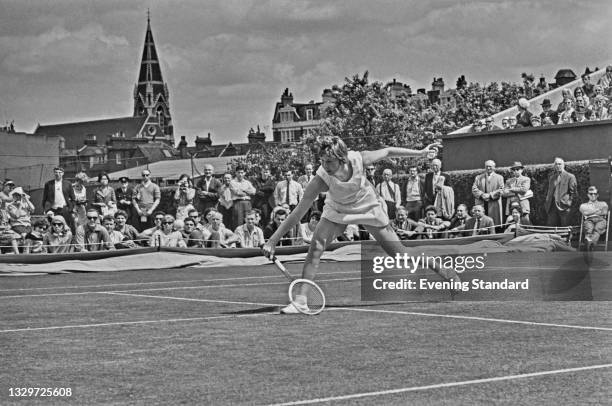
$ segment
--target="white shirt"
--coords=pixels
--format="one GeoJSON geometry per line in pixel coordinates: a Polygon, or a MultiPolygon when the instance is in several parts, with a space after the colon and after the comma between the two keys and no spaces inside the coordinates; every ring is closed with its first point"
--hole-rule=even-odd
{"type": "Polygon", "coordinates": [[[63,194],[62,185],[62,181],[57,181],[57,179],[54,183],[55,192],[54,195],[54,202],[52,208],[56,209],[64,207],[67,204],[65,198],[63,194]]]}

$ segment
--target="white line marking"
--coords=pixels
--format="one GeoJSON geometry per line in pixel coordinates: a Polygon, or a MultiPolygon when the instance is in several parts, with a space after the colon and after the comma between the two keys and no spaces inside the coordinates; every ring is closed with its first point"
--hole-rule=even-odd
{"type": "Polygon", "coordinates": [[[146,324],[163,323],[180,322],[201,321],[222,319],[235,318],[265,316],[263,315],[277,314],[274,312],[267,312],[265,313],[234,315],[211,316],[207,317],[189,318],[166,319],[156,320],[133,321],[123,322],[116,322],[91,324],[56,326],[45,327],[27,328],[0,330],[0,333],[20,332],[41,331],[66,329],[98,327],[116,326],[127,325],[137,325],[146,324]]]}
{"type": "Polygon", "coordinates": [[[352,308],[342,307],[332,308],[328,310],[340,310],[362,312],[384,313],[391,314],[397,314],[421,316],[430,317],[451,318],[482,321],[487,321],[503,323],[518,324],[555,327],[588,330],[612,331],[612,328],[587,326],[571,325],[550,323],[525,321],[517,320],[501,319],[469,316],[442,314],[402,311],[375,309],[352,308]]]}
{"type": "Polygon", "coordinates": [[[357,393],[355,394],[305,400],[275,404],[270,406],[285,406],[302,405],[353,399],[368,397],[388,395],[411,392],[470,385],[477,384],[529,378],[550,375],[560,374],[600,369],[608,368],[612,367],[612,364],[602,364],[590,366],[554,370],[504,376],[462,381],[429,385],[401,388],[381,391],[357,393]]]}
{"type": "MultiPolygon", "coordinates": [[[[252,283],[236,284],[214,285],[193,286],[181,287],[168,287],[156,288],[134,289],[129,289],[112,292],[138,292],[157,291],[180,290],[198,289],[219,288],[240,287],[278,285],[287,284],[287,280],[280,282],[268,282],[252,283]]],[[[84,292],[60,293],[36,294],[16,295],[0,296],[0,299],[13,298],[38,297],[65,296],[84,295],[88,294],[105,293],[104,291],[86,291],[84,292]]],[[[343,281],[359,280],[362,278],[359,277],[355,278],[341,278],[321,279],[317,279],[316,282],[324,283],[328,282],[343,281]]]]}
{"type": "Polygon", "coordinates": [[[155,298],[186,301],[205,302],[213,303],[236,304],[252,305],[261,306],[281,306],[281,304],[261,303],[255,302],[233,301],[211,299],[207,299],[185,298],[179,297],[163,296],[147,295],[126,293],[114,292],[102,292],[100,293],[112,295],[128,296],[150,298],[155,298]]]}
{"type": "MultiPolygon", "coordinates": [[[[256,279],[279,278],[284,277],[278,273],[274,275],[254,276],[243,277],[210,279],[188,280],[163,281],[145,282],[124,283],[114,284],[87,285],[75,286],[44,287],[28,288],[4,289],[0,289],[0,292],[31,291],[38,290],[49,290],[72,289],[88,288],[109,287],[139,285],[149,285],[162,284],[183,283],[208,282],[256,279]]],[[[361,271],[339,271],[337,272],[319,273],[316,275],[330,275],[343,274],[358,273],[361,271]]]]}

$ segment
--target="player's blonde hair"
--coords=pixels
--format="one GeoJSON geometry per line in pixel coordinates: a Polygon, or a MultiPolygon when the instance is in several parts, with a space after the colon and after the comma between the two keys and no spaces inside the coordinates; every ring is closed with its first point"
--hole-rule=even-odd
{"type": "Polygon", "coordinates": [[[340,137],[336,136],[323,136],[318,139],[319,151],[320,155],[327,155],[336,158],[342,162],[346,162],[348,157],[348,150],[346,145],[340,137]]]}

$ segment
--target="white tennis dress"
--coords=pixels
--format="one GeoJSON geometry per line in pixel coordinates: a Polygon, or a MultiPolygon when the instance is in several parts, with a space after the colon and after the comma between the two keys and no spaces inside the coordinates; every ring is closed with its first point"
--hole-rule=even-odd
{"type": "Polygon", "coordinates": [[[364,173],[362,156],[360,152],[348,151],[348,158],[353,170],[352,176],[348,181],[343,182],[333,176],[328,175],[321,165],[315,173],[320,176],[329,188],[325,202],[322,217],[335,223],[346,224],[359,224],[383,227],[389,225],[389,220],[386,210],[386,204],[376,193],[373,186],[367,179],[364,173]]]}

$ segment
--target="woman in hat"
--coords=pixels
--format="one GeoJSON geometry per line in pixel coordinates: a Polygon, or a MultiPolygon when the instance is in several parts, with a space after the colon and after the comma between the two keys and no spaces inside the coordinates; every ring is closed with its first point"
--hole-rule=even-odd
{"type": "Polygon", "coordinates": [[[86,213],[87,197],[87,192],[85,184],[88,182],[88,177],[85,172],[78,172],[75,176],[75,182],[72,186],[74,191],[75,197],[75,205],[73,209],[75,219],[76,227],[83,225],[87,223],[86,213]]]}
{"type": "MultiPolygon", "coordinates": [[[[303,278],[313,279],[318,271],[321,256],[328,244],[350,224],[363,224],[367,230],[379,243],[389,256],[406,254],[411,256],[419,254],[414,250],[403,245],[391,226],[386,210],[386,204],[377,194],[371,184],[366,178],[364,167],[387,158],[428,157],[433,158],[439,144],[432,144],[422,150],[417,150],[390,147],[374,151],[348,151],[346,144],[338,136],[319,138],[318,143],[321,165],[318,169],[315,177],[308,185],[302,199],[286,220],[280,224],[263,248],[264,255],[270,258],[274,256],[275,247],[287,232],[295,227],[311,206],[317,196],[322,192],[328,192],[321,219],[315,230],[303,268],[303,278]]],[[[307,308],[305,290],[296,296],[296,301],[280,311],[286,314],[299,314],[297,306],[307,308]]],[[[459,278],[453,269],[436,269],[444,278],[454,283],[458,282],[459,278]]]]}
{"type": "Polygon", "coordinates": [[[31,202],[28,195],[23,190],[20,186],[11,191],[10,195],[14,201],[7,205],[7,211],[9,215],[9,219],[12,229],[23,237],[32,231],[31,226],[31,214],[35,211],[35,206],[31,202]]]}
{"type": "Polygon", "coordinates": [[[47,252],[48,253],[68,253],[73,251],[73,246],[72,241],[73,237],[72,233],[63,216],[56,215],[51,218],[51,225],[47,233],[43,237],[43,245],[47,252]]]}
{"type": "Polygon", "coordinates": [[[540,117],[542,125],[545,125],[545,119],[548,118],[552,121],[552,124],[557,124],[559,118],[557,112],[551,109],[552,105],[550,99],[544,99],[542,105],[541,103],[542,111],[540,117]]]}
{"type": "Polygon", "coordinates": [[[531,119],[532,113],[528,111],[529,105],[529,101],[525,98],[520,98],[518,102],[518,109],[519,113],[516,115],[517,123],[517,127],[531,127],[531,119]]]}

